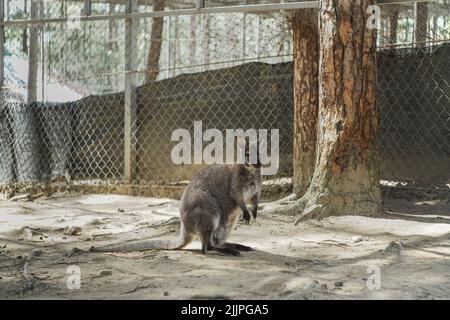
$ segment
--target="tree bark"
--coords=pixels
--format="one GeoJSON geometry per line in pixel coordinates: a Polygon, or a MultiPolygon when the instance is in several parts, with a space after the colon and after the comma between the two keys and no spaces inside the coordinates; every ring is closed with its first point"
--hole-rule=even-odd
{"type": "Polygon", "coordinates": [[[389,17],[389,44],[396,44],[397,42],[398,19],[399,15],[399,11],[397,10],[392,10],[389,17]]]}
{"type": "Polygon", "coordinates": [[[202,42],[203,40],[202,47],[203,62],[204,68],[203,66],[204,71],[210,70],[209,69],[210,59],[210,55],[211,33],[211,24],[212,16],[209,14],[202,16],[202,25],[203,29],[202,31],[203,37],[202,42]]]}
{"type": "Polygon", "coordinates": [[[381,210],[381,203],[378,166],[376,154],[376,136],[378,124],[378,113],[376,99],[376,31],[366,28],[366,11],[372,0],[353,1],[349,0],[322,0],[320,6],[319,13],[320,49],[319,78],[319,109],[318,122],[320,126],[318,133],[317,155],[313,177],[307,192],[296,204],[296,211],[301,214],[297,217],[296,222],[309,218],[322,218],[332,215],[377,215],[381,210]]]}
{"type": "Polygon", "coordinates": [[[433,16],[433,21],[432,30],[433,40],[438,40],[438,32],[437,34],[438,26],[437,24],[438,20],[438,16],[436,15],[433,16]]]}
{"type": "Polygon", "coordinates": [[[294,52],[294,117],[293,170],[293,184],[294,192],[299,195],[303,195],[306,191],[311,181],[314,169],[316,151],[316,147],[318,103],[318,88],[319,54],[318,19],[318,11],[314,9],[308,9],[295,12],[292,20],[294,52]]]}
{"type": "MultiPolygon", "coordinates": [[[[112,54],[114,47],[113,40],[114,42],[114,30],[115,20],[109,20],[108,23],[108,51],[112,54]]],[[[108,69],[107,84],[108,89],[111,89],[113,76],[112,75],[111,76],[113,67],[112,65],[113,61],[109,61],[108,65],[107,66],[108,69]]],[[[113,14],[115,5],[111,3],[109,3],[109,8],[108,12],[110,15],[113,14]]]]}
{"type": "MultiPolygon", "coordinates": [[[[147,58],[146,75],[145,82],[148,83],[155,81],[159,73],[159,63],[161,52],[162,41],[163,27],[164,17],[154,17],[152,22],[152,26],[150,44],[149,50],[147,58]]],[[[153,11],[163,11],[165,7],[165,0],[154,0],[153,11]]]]}

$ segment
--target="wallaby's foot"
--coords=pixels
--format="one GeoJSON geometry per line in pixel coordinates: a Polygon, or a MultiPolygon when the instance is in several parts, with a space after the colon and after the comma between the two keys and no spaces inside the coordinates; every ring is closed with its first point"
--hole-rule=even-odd
{"type": "Polygon", "coordinates": [[[69,258],[77,256],[87,252],[87,251],[82,250],[76,247],[73,248],[69,251],[65,253],[65,256],[69,258]]]}
{"type": "Polygon", "coordinates": [[[222,246],[220,247],[213,247],[209,248],[209,249],[220,253],[225,255],[240,256],[240,252],[237,250],[233,248],[229,248],[222,246]]]}
{"type": "Polygon", "coordinates": [[[222,247],[230,249],[233,249],[239,251],[253,251],[256,249],[251,248],[251,247],[235,243],[225,243],[222,247]]]}

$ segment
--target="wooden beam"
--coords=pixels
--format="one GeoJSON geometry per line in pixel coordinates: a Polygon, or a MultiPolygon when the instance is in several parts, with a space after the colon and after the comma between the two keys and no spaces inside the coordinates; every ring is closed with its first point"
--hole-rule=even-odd
{"type": "MultiPolygon", "coordinates": [[[[39,43],[39,38],[38,25],[30,25],[30,31],[28,57],[28,67],[27,90],[27,102],[30,103],[37,101],[37,77],[38,65],[39,43]]],[[[30,15],[31,19],[35,19],[39,18],[39,0],[32,0],[31,2],[30,15]]]]}
{"type": "Polygon", "coordinates": [[[417,45],[421,46],[425,46],[427,38],[427,34],[428,30],[427,26],[428,24],[428,3],[424,2],[417,2],[415,5],[415,36],[416,34],[415,42],[420,43],[417,45]]]}

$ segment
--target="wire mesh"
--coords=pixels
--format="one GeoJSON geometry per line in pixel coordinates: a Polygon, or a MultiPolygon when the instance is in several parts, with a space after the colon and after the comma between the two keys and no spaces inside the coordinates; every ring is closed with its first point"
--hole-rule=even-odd
{"type": "MultiPolygon", "coordinates": [[[[202,121],[203,129],[215,128],[219,130],[259,128],[280,130],[280,151],[279,170],[276,176],[268,177],[264,183],[289,185],[292,172],[293,104],[292,30],[284,11],[172,15],[157,18],[141,17],[131,20],[124,18],[80,21],[75,14],[86,11],[85,1],[12,1],[6,1],[5,20],[69,17],[69,22],[44,22],[5,26],[5,81],[0,98],[0,185],[57,181],[111,184],[119,183],[154,184],[177,184],[188,180],[201,166],[188,164],[176,165],[171,162],[171,151],[176,143],[170,140],[174,129],[185,128],[192,132],[194,121],[202,121]],[[128,165],[132,170],[131,180],[126,179],[128,165]]],[[[433,185],[450,184],[450,9],[448,1],[430,1],[387,4],[380,4],[381,16],[378,32],[378,100],[381,121],[379,144],[382,179],[397,182],[433,185]]],[[[91,1],[89,14],[96,16],[141,12],[194,8],[195,1],[167,1],[138,1],[135,7],[127,7],[127,1],[91,1]]],[[[237,5],[234,1],[206,2],[206,6],[237,5]]]]}
{"type": "Polygon", "coordinates": [[[380,107],[380,122],[379,143],[382,177],[386,180],[432,186],[449,184],[450,178],[450,28],[450,6],[448,1],[422,1],[400,4],[391,4],[381,5],[381,20],[378,39],[378,103],[380,107]]]}

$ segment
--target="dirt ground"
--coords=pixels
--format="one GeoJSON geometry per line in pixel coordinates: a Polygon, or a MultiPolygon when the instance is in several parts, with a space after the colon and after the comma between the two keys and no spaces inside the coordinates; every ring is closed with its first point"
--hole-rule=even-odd
{"type": "Polygon", "coordinates": [[[81,251],[104,244],[152,238],[171,238],[177,236],[179,226],[178,213],[179,202],[174,200],[114,195],[87,195],[68,198],[34,199],[20,197],[0,201],[0,298],[114,299],[186,299],[190,298],[277,299],[450,299],[450,205],[448,197],[435,197],[424,199],[391,197],[383,201],[388,214],[378,218],[345,216],[293,225],[293,217],[277,213],[289,200],[261,204],[258,220],[252,220],[250,225],[239,224],[229,240],[254,247],[255,251],[242,253],[239,257],[224,256],[214,253],[203,255],[199,252],[200,244],[194,241],[185,251],[152,251],[122,254],[89,253],[81,251]],[[76,286],[73,270],[80,280],[80,287],[76,286]]]}

